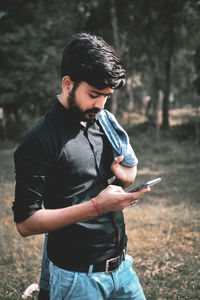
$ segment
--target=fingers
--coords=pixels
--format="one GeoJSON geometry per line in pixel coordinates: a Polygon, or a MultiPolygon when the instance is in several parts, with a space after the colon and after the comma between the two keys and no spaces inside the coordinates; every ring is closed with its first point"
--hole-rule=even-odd
{"type": "Polygon", "coordinates": [[[142,190],[136,192],[130,193],[132,194],[136,195],[134,196],[137,197],[139,196],[139,198],[145,194],[149,192],[150,192],[150,187],[146,186],[148,187],[142,189],[142,190]]]}
{"type": "Polygon", "coordinates": [[[130,205],[131,205],[135,204],[138,200],[140,198],[144,196],[144,194],[145,194],[149,192],[150,192],[150,188],[148,187],[145,188],[137,192],[129,193],[130,195],[130,205]]]}
{"type": "Polygon", "coordinates": [[[136,201],[133,201],[130,203],[130,207],[131,206],[137,203],[138,200],[134,200],[136,201]]]}
{"type": "Polygon", "coordinates": [[[124,193],[124,191],[121,186],[113,185],[109,185],[108,188],[113,192],[124,193]]]}
{"type": "Polygon", "coordinates": [[[126,194],[130,201],[131,202],[135,201],[144,196],[144,194],[148,193],[149,191],[150,193],[150,187],[147,187],[139,191],[130,193],[131,192],[125,192],[121,186],[111,185],[109,185],[107,189],[110,189],[110,191],[116,193],[114,192],[126,194]]]}
{"type": "Polygon", "coordinates": [[[121,156],[115,157],[113,163],[114,165],[118,165],[119,164],[123,161],[124,157],[122,154],[121,156]]]}
{"type": "Polygon", "coordinates": [[[101,212],[105,212],[125,209],[126,207],[133,204],[137,202],[139,198],[143,197],[144,194],[150,191],[150,188],[148,187],[140,191],[131,193],[128,193],[123,190],[122,187],[114,185],[109,185],[108,187],[104,189],[101,193],[96,196],[96,201],[101,212]]]}

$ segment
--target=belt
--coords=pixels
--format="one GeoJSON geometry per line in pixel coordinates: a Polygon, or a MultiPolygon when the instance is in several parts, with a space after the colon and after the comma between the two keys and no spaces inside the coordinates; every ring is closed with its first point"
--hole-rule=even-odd
{"type": "Polygon", "coordinates": [[[123,259],[124,261],[125,257],[125,248],[119,255],[119,256],[109,259],[103,262],[92,265],[66,266],[65,267],[57,265],[56,263],[56,265],[61,268],[64,269],[71,271],[78,272],[87,272],[85,273],[92,272],[104,272],[108,274],[109,273],[116,271],[119,267],[123,259]]]}

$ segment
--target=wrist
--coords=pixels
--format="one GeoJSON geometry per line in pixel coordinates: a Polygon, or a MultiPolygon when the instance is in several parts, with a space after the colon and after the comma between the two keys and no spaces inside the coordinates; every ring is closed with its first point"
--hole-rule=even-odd
{"type": "Polygon", "coordinates": [[[92,204],[95,209],[98,216],[102,215],[101,214],[101,212],[95,198],[93,198],[90,200],[92,204]]]}

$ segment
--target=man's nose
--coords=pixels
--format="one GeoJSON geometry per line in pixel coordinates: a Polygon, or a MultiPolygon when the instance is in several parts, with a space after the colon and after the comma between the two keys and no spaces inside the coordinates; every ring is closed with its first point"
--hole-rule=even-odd
{"type": "Polygon", "coordinates": [[[96,101],[94,106],[96,106],[94,107],[100,110],[102,110],[104,107],[106,103],[107,97],[103,96],[99,97],[96,101]]]}

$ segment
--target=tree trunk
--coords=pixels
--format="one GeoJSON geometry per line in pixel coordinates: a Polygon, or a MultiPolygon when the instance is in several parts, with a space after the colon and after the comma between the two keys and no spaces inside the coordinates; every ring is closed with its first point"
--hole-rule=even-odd
{"type": "MultiPolygon", "coordinates": [[[[119,39],[118,32],[118,26],[116,10],[116,5],[115,0],[110,0],[110,9],[111,23],[113,35],[114,47],[117,52],[120,53],[119,39]]],[[[112,97],[111,111],[114,115],[117,111],[118,107],[118,94],[116,90],[112,97]]]]}
{"type": "Polygon", "coordinates": [[[120,52],[119,36],[118,34],[118,23],[116,11],[116,4],[115,0],[110,0],[110,11],[111,19],[111,23],[113,34],[114,46],[116,50],[117,50],[119,54],[120,52]]]}
{"type": "Polygon", "coordinates": [[[163,104],[163,109],[162,114],[163,112],[163,116],[162,120],[163,120],[162,124],[164,129],[168,129],[169,127],[169,102],[170,86],[170,74],[171,62],[169,61],[167,62],[166,71],[166,86],[164,95],[163,104]]]}
{"type": "Polygon", "coordinates": [[[200,131],[199,124],[200,126],[199,118],[200,114],[199,105],[199,96],[194,96],[196,99],[195,103],[196,109],[195,124],[195,144],[198,145],[200,140],[200,131]]]}
{"type": "Polygon", "coordinates": [[[169,98],[171,87],[171,64],[173,52],[174,36],[174,26],[173,21],[171,16],[171,22],[169,25],[169,33],[168,37],[169,41],[168,51],[166,60],[165,69],[165,86],[163,103],[162,120],[162,124],[164,129],[168,129],[169,127],[169,98]]]}
{"type": "Polygon", "coordinates": [[[132,112],[134,108],[134,98],[133,94],[132,81],[132,77],[130,77],[127,79],[127,83],[126,85],[127,91],[129,98],[129,102],[127,106],[128,110],[128,112],[132,112]]]}
{"type": "Polygon", "coordinates": [[[156,115],[155,121],[156,125],[156,141],[158,148],[160,145],[160,113],[162,105],[163,98],[163,94],[161,90],[159,90],[158,102],[157,100],[157,102],[155,115],[156,115]]]}

